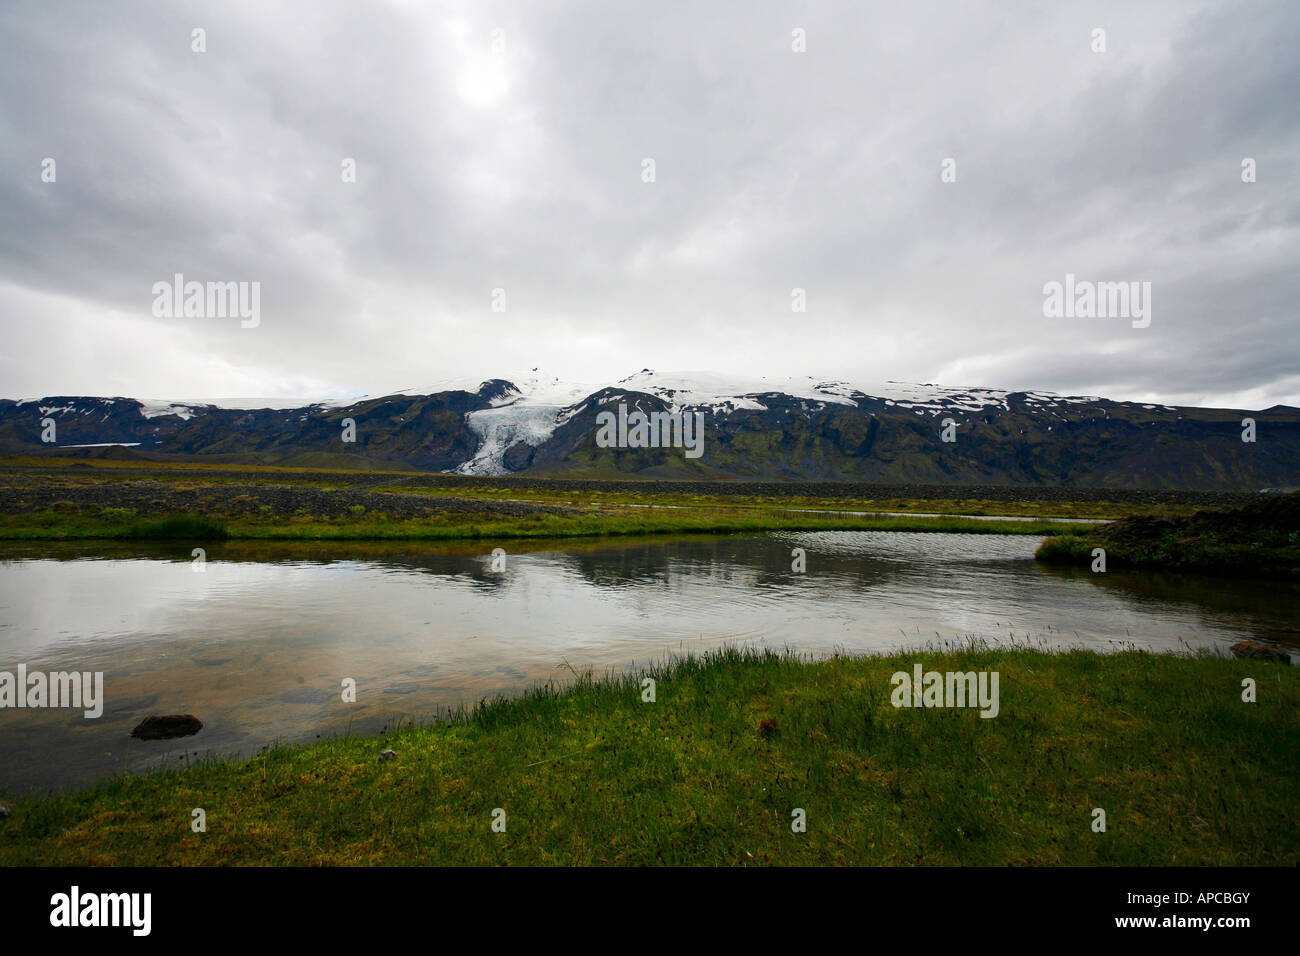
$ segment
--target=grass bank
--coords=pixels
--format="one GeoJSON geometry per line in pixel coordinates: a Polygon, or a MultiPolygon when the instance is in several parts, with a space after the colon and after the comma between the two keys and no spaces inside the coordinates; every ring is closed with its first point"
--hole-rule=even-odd
{"type": "Polygon", "coordinates": [[[1058,518],[1110,520],[1137,514],[1179,515],[1191,513],[1194,505],[1108,501],[1001,501],[979,498],[926,499],[903,497],[857,497],[796,495],[696,494],[688,490],[677,493],[649,490],[644,492],[500,486],[430,488],[393,484],[377,486],[376,491],[487,500],[510,499],[544,504],[589,506],[612,505],[656,505],[661,507],[720,508],[743,510],[785,509],[819,511],[903,512],[1026,517],[1047,520],[1058,518]]]}
{"type": "Polygon", "coordinates": [[[236,539],[267,540],[462,540],[585,537],[710,533],[720,534],[777,531],[864,530],[983,533],[1009,533],[1048,536],[1076,530],[1081,526],[1039,521],[995,521],[954,517],[904,517],[802,514],[778,511],[607,509],[561,514],[432,513],[419,518],[364,511],[339,518],[316,515],[282,515],[230,517],[182,513],[141,520],[112,507],[88,515],[51,508],[15,515],[0,515],[0,540],[36,540],[177,538],[189,541],[236,539]]]}
{"type": "Polygon", "coordinates": [[[1107,569],[1147,568],[1174,571],[1210,572],[1228,575],[1265,575],[1277,577],[1300,578],[1300,545],[1285,543],[1274,547],[1265,542],[1237,543],[1222,543],[1212,540],[1182,538],[1175,535],[1161,538],[1144,545],[1132,546],[1121,544],[1117,547],[1104,540],[1087,535],[1066,534],[1047,538],[1036,552],[1036,559],[1048,563],[1090,568],[1094,559],[1093,550],[1101,546],[1106,552],[1107,569]]]}
{"type": "Polygon", "coordinates": [[[1094,560],[1093,549],[1103,549],[1107,568],[1148,568],[1185,571],[1204,571],[1233,575],[1256,575],[1300,579],[1300,494],[1266,495],[1250,505],[1235,509],[1198,511],[1191,515],[1166,519],[1150,516],[1136,516],[1097,526],[1085,532],[1071,528],[1071,533],[1046,539],[1035,554],[1040,561],[1089,568],[1094,560]]]}
{"type": "Polygon", "coordinates": [[[1300,833],[1294,825],[1300,776],[1300,679],[1295,668],[1205,656],[1069,653],[977,648],[809,662],[789,656],[727,651],[651,669],[657,700],[642,702],[640,673],[541,688],[514,700],[494,700],[447,722],[372,738],[335,739],[301,747],[276,747],[245,762],[204,761],[187,768],[113,780],[84,792],[15,801],[10,819],[0,821],[0,865],[412,864],[977,864],[1294,865],[1300,862],[1300,833]],[[924,670],[998,671],[1001,712],[986,720],[974,709],[895,709],[890,702],[892,672],[924,670]],[[1258,681],[1258,703],[1241,702],[1241,680],[1258,681]],[[207,833],[191,832],[191,810],[206,811],[207,833]],[[1094,807],[1106,810],[1106,833],[1093,832],[1094,807]],[[807,831],[792,832],[794,809],[806,811],[807,831]],[[506,832],[492,832],[494,809],[505,810],[506,832]],[[376,762],[382,748],[393,748],[395,759],[376,762]]]}

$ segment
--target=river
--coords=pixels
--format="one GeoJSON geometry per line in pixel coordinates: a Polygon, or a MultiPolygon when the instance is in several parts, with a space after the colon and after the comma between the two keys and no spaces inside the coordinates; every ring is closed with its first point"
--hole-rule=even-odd
{"type": "Polygon", "coordinates": [[[1295,641],[1300,588],[1275,582],[1225,581],[1153,573],[1105,574],[1044,568],[1031,559],[1039,538],[1019,535],[837,531],[637,540],[508,542],[494,563],[491,544],[228,543],[209,547],[200,565],[185,546],[72,542],[0,548],[0,670],[103,672],[103,716],[90,720],[74,709],[0,709],[0,794],[83,786],[109,771],[138,771],[198,754],[250,755],[272,741],[299,742],[339,733],[374,732],[398,719],[420,719],[498,693],[516,693],[537,681],[566,679],[588,667],[602,673],[727,644],[824,654],[880,652],[976,639],[1057,649],[1188,651],[1258,637],[1295,641]],[[146,743],[127,736],[141,717],[162,713],[193,713],[206,725],[195,737],[146,743]],[[342,701],[343,680],[356,683],[356,703],[342,701]],[[806,571],[792,571],[794,548],[805,550],[806,571]]]}

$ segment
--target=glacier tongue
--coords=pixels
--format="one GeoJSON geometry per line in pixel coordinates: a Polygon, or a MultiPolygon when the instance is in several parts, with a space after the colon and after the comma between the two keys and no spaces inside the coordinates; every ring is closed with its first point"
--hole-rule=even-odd
{"type": "Polygon", "coordinates": [[[456,469],[457,473],[471,475],[503,475],[511,473],[504,465],[504,453],[513,445],[521,441],[533,447],[543,444],[553,433],[557,425],[557,417],[563,406],[516,403],[504,406],[470,412],[466,416],[467,425],[480,438],[480,445],[473,459],[462,464],[456,469]]]}

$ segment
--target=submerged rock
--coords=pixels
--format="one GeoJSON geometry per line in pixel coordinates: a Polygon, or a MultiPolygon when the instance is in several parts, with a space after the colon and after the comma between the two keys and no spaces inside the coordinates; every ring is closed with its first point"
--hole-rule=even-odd
{"type": "Polygon", "coordinates": [[[168,739],[192,735],[202,729],[203,725],[194,715],[152,715],[145,718],[132,730],[130,736],[145,740],[168,739]]]}
{"type": "Polygon", "coordinates": [[[1256,641],[1243,641],[1232,645],[1230,649],[1236,657],[1241,658],[1276,661],[1282,663],[1289,664],[1291,660],[1290,655],[1276,647],[1256,641]]]}

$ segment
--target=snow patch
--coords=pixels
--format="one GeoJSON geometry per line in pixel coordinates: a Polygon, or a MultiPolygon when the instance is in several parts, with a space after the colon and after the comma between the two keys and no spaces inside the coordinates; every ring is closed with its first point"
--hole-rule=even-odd
{"type": "Polygon", "coordinates": [[[87,448],[110,447],[137,447],[142,443],[138,442],[105,442],[103,443],[76,444],[56,446],[62,448],[87,448]]]}
{"type": "Polygon", "coordinates": [[[188,420],[194,415],[193,406],[184,404],[146,399],[141,399],[140,414],[144,417],[150,419],[157,417],[175,414],[183,420],[188,420]]]}
{"type": "Polygon", "coordinates": [[[756,397],[778,393],[797,398],[855,406],[857,401],[850,397],[854,390],[845,383],[817,379],[812,376],[741,379],[704,372],[659,373],[645,369],[620,381],[618,385],[629,390],[657,396],[670,405],[673,412],[689,409],[708,408],[716,412],[726,406],[761,411],[768,410],[756,397]]]}

